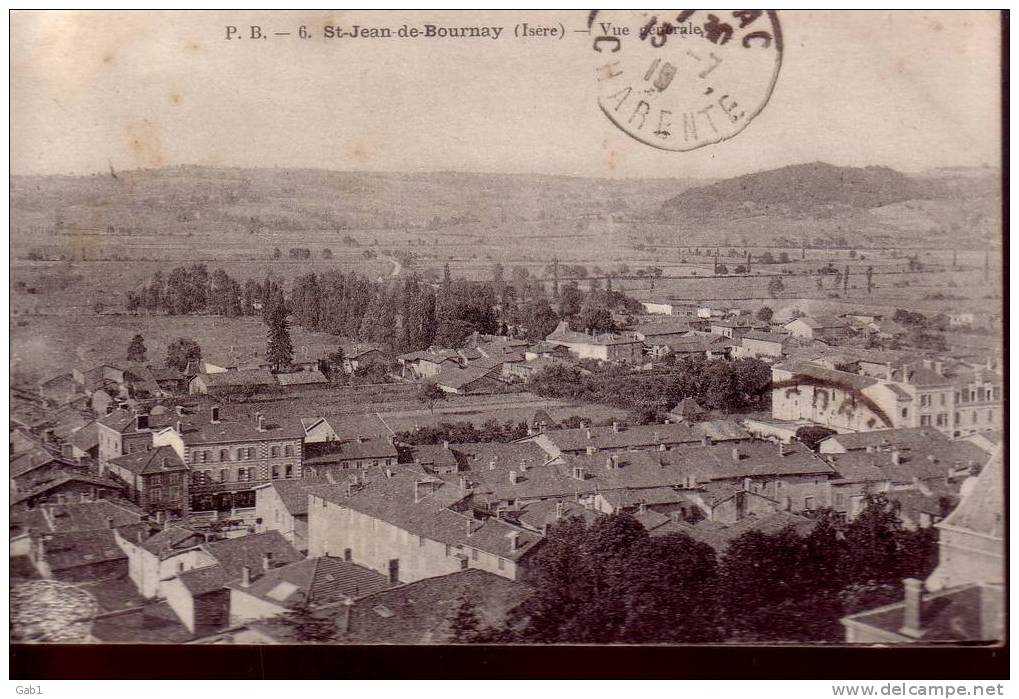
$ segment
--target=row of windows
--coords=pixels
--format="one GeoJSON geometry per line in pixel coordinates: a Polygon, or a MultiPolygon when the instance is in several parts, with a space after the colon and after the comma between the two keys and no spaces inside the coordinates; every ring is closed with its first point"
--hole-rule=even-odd
{"type": "MultiPolygon", "coordinates": [[[[206,485],[216,482],[222,483],[231,482],[231,469],[219,469],[218,473],[214,471],[195,471],[193,476],[196,485],[206,485]]],[[[286,464],[281,471],[279,466],[273,466],[271,472],[272,479],[284,478],[289,479],[295,477],[294,464],[286,464]]],[[[249,482],[257,478],[257,468],[241,468],[237,469],[236,482],[249,482]]]]}
{"type": "MultiPolygon", "coordinates": [[[[175,501],[181,499],[181,488],[178,486],[172,486],[165,490],[165,492],[169,501],[175,501]]],[[[163,487],[155,487],[150,490],[149,498],[151,502],[159,502],[163,501],[164,491],[163,487]]]]}
{"type": "Polygon", "coordinates": [[[149,477],[148,480],[150,485],[157,486],[165,483],[169,485],[178,485],[181,481],[181,474],[176,472],[165,474],[156,474],[149,477]]]}
{"type": "Polygon", "coordinates": [[[974,389],[966,389],[955,394],[956,401],[964,403],[969,402],[976,402],[988,400],[1000,400],[1000,387],[994,386],[989,389],[982,387],[974,389]]]}
{"type": "MultiPolygon", "coordinates": [[[[254,447],[238,447],[236,450],[236,456],[231,459],[231,450],[228,448],[222,448],[216,451],[210,450],[196,450],[193,454],[195,463],[207,463],[211,461],[213,456],[218,456],[217,460],[221,462],[239,460],[249,460],[257,458],[257,449],[254,447]]],[[[279,458],[281,455],[281,449],[280,445],[271,445],[270,450],[270,458],[279,458]]],[[[282,449],[282,455],[286,457],[290,457],[294,456],[294,445],[285,445],[282,449]]]]}

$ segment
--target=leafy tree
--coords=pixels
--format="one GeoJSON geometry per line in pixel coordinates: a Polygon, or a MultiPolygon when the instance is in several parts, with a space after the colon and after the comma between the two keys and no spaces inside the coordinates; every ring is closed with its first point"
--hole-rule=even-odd
{"type": "Polygon", "coordinates": [[[785,288],[783,280],[778,276],[770,278],[768,285],[768,292],[770,296],[775,297],[784,292],[785,288]]]}
{"type": "Polygon", "coordinates": [[[819,425],[812,425],[799,428],[796,432],[796,439],[813,451],[817,450],[819,443],[828,437],[836,433],[836,431],[819,425]]]}
{"type": "Polygon", "coordinates": [[[779,254],[778,259],[779,263],[786,263],[790,262],[790,257],[788,252],[782,250],[779,254]]]}
{"type": "Polygon", "coordinates": [[[448,622],[449,629],[448,634],[450,643],[461,644],[477,643],[481,638],[481,624],[476,611],[476,606],[465,590],[459,596],[456,607],[448,622]]]}
{"type": "Polygon", "coordinates": [[[127,360],[133,362],[145,362],[147,350],[144,342],[144,337],[140,334],[136,334],[132,339],[127,349],[127,360]]]}
{"type": "Polygon", "coordinates": [[[300,607],[289,611],[276,618],[282,623],[291,629],[297,641],[311,643],[328,643],[336,640],[338,629],[333,619],[328,616],[321,617],[317,616],[310,610],[300,607]]]}
{"type": "Polygon", "coordinates": [[[168,346],[166,359],[164,363],[168,367],[174,368],[182,372],[186,370],[188,363],[192,360],[200,360],[202,356],[201,348],[195,340],[186,338],[179,338],[168,346]]]}
{"type": "Polygon", "coordinates": [[[569,283],[562,287],[559,294],[558,313],[561,318],[568,319],[578,314],[581,310],[583,302],[583,295],[575,283],[569,283]]]}
{"type": "Polygon", "coordinates": [[[426,380],[421,383],[418,389],[417,394],[418,400],[427,405],[431,413],[434,414],[434,406],[437,401],[443,401],[447,400],[447,394],[433,381],[426,380]]]}
{"type": "Polygon", "coordinates": [[[768,306],[764,305],[758,310],[756,314],[756,318],[761,321],[770,323],[774,315],[774,310],[768,306]]]}
{"type": "Polygon", "coordinates": [[[606,307],[598,307],[587,305],[580,312],[570,324],[575,330],[583,332],[588,331],[593,331],[597,333],[614,332],[616,328],[611,312],[606,307]]]}
{"type": "Polygon", "coordinates": [[[289,366],[293,361],[293,349],[289,329],[288,312],[285,304],[280,300],[273,304],[266,317],[267,333],[266,359],[274,371],[278,372],[283,368],[289,366]]]}
{"type": "Polygon", "coordinates": [[[321,257],[325,260],[329,260],[333,259],[333,251],[329,248],[324,248],[321,252],[321,257]]]}
{"type": "Polygon", "coordinates": [[[533,340],[539,340],[545,338],[555,329],[558,322],[558,318],[546,298],[539,298],[528,301],[520,310],[520,323],[523,327],[527,338],[533,340]]]}

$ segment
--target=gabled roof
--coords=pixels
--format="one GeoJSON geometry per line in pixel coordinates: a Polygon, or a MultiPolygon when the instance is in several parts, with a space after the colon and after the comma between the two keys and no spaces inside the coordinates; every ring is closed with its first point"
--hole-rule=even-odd
{"type": "Polygon", "coordinates": [[[273,385],[277,383],[273,375],[266,369],[245,369],[213,373],[199,373],[196,377],[202,381],[209,388],[214,387],[218,388],[240,386],[262,386],[273,385]]]}
{"type": "Polygon", "coordinates": [[[204,535],[189,527],[176,524],[170,524],[163,529],[155,533],[141,542],[140,547],[153,555],[160,556],[204,541],[204,535]]]}
{"type": "Polygon", "coordinates": [[[491,376],[496,373],[495,369],[500,365],[488,367],[470,366],[466,368],[452,367],[443,367],[432,379],[437,385],[455,389],[460,389],[480,379],[491,376]]]}
{"type": "Polygon", "coordinates": [[[111,463],[124,468],[136,475],[145,475],[157,473],[187,471],[188,467],[182,462],[174,449],[169,446],[160,446],[149,450],[131,453],[110,459],[111,463]]]}
{"type": "Polygon", "coordinates": [[[880,382],[875,379],[854,373],[830,369],[811,362],[798,360],[790,360],[773,365],[773,370],[781,370],[793,374],[793,378],[804,377],[825,383],[852,387],[858,391],[878,385],[880,382]]]}
{"type": "MultiPolygon", "coordinates": [[[[324,478],[313,478],[306,477],[301,479],[290,479],[276,480],[259,487],[259,491],[263,489],[273,489],[290,515],[297,516],[308,515],[308,490],[323,485],[329,482],[324,478]]],[[[351,473],[349,477],[353,478],[355,474],[351,473]]]]}
{"type": "Polygon", "coordinates": [[[261,599],[270,604],[291,608],[332,604],[348,598],[357,598],[393,587],[386,576],[368,568],[338,558],[325,556],[303,560],[263,572],[246,587],[239,581],[233,581],[229,585],[232,589],[261,599]]]}
{"type": "Polygon", "coordinates": [[[10,478],[15,479],[23,477],[33,471],[49,464],[66,465],[71,467],[71,463],[42,446],[33,446],[10,461],[10,478]]]}
{"type": "Polygon", "coordinates": [[[275,379],[281,386],[296,385],[319,384],[328,383],[328,380],[319,370],[313,371],[301,371],[275,374],[275,379]]]}
{"type": "Polygon", "coordinates": [[[31,490],[12,497],[11,504],[17,504],[62,487],[69,483],[78,482],[119,491],[123,488],[120,484],[112,480],[77,471],[59,470],[54,472],[46,479],[35,483],[31,490]]]}
{"type": "Polygon", "coordinates": [[[99,443],[99,438],[97,425],[97,421],[93,421],[69,434],[67,442],[81,451],[88,451],[97,447],[99,443]]]}
{"type": "Polygon", "coordinates": [[[750,531],[758,531],[765,534],[775,534],[791,526],[801,536],[809,533],[817,525],[815,521],[792,513],[781,510],[764,516],[748,515],[734,524],[725,524],[705,519],[693,525],[683,522],[671,522],[654,530],[651,535],[659,536],[675,533],[683,533],[698,541],[708,544],[718,553],[722,553],[734,539],[750,531]]]}

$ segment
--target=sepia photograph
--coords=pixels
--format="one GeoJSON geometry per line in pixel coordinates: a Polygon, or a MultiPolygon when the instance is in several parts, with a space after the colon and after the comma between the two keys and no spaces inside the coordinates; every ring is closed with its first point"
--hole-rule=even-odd
{"type": "Polygon", "coordinates": [[[10,12],[9,217],[9,634],[11,677],[68,677],[60,658],[116,658],[119,648],[183,658],[282,646],[336,654],[380,646],[525,652],[529,648],[838,649],[1001,649],[1007,638],[1007,237],[1007,12],[894,10],[24,11],[10,12]]]}

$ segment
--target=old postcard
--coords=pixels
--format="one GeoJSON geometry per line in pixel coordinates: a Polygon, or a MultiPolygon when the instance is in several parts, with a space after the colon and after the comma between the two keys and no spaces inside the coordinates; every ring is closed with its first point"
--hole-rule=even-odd
{"type": "Polygon", "coordinates": [[[10,640],[15,643],[252,644],[997,644],[1005,635],[1002,101],[1002,19],[997,12],[694,10],[654,11],[318,11],[21,11],[11,14],[10,269],[10,640]]]}

